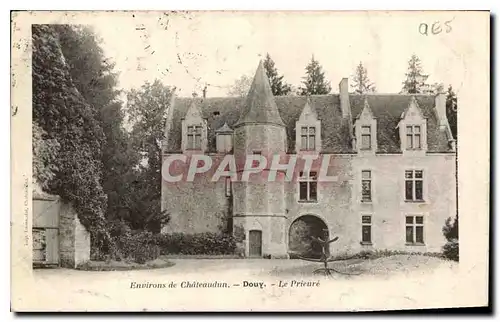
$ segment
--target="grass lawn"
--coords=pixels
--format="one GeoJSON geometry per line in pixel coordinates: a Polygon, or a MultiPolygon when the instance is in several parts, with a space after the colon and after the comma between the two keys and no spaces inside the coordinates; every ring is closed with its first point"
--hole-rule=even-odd
{"type": "Polygon", "coordinates": [[[176,264],[168,260],[165,257],[161,256],[154,260],[141,264],[129,261],[117,261],[113,260],[109,261],[90,261],[77,267],[77,269],[81,270],[92,271],[115,271],[138,270],[144,269],[167,268],[176,264]]]}

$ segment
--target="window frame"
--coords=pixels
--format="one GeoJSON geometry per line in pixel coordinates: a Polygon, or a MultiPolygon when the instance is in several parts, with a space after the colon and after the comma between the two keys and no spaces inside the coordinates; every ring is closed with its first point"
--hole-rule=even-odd
{"type": "Polygon", "coordinates": [[[186,134],[186,150],[192,150],[197,151],[202,149],[202,136],[203,126],[198,124],[194,124],[190,125],[187,125],[186,128],[187,133],[186,134]],[[199,139],[199,146],[197,146],[196,141],[197,136],[199,139]],[[190,131],[192,128],[192,132],[190,131]]]}
{"type": "Polygon", "coordinates": [[[233,150],[233,146],[232,142],[233,138],[233,134],[228,132],[222,132],[216,134],[216,149],[218,153],[225,153],[225,154],[229,153],[233,150]],[[222,150],[219,144],[222,140],[223,148],[222,150]]]}
{"type": "Polygon", "coordinates": [[[424,246],[426,238],[425,235],[425,214],[405,214],[404,218],[405,218],[404,224],[405,230],[404,228],[405,236],[405,244],[408,246],[424,246]],[[421,233],[421,242],[417,240],[417,230],[420,226],[422,230],[421,233]],[[411,228],[411,237],[412,241],[408,241],[408,228],[411,228]],[[421,223],[417,223],[417,217],[421,219],[421,223]],[[410,223],[408,222],[408,218],[412,218],[410,223]]]}
{"type": "Polygon", "coordinates": [[[225,177],[225,196],[228,197],[232,197],[232,182],[231,177],[227,176],[229,177],[225,177]]]}
{"type": "Polygon", "coordinates": [[[370,213],[362,213],[361,216],[361,239],[360,244],[363,245],[373,245],[373,215],[370,213]],[[364,229],[369,226],[369,241],[365,241],[364,238],[365,234],[364,233],[364,229]],[[369,222],[364,222],[364,220],[367,216],[369,218],[369,222]]]}
{"type": "Polygon", "coordinates": [[[360,201],[363,203],[372,203],[373,201],[373,171],[370,169],[362,169],[361,172],[361,196],[360,201]],[[369,183],[369,199],[365,199],[364,190],[364,185],[365,181],[369,183]],[[367,179],[363,177],[364,172],[369,174],[369,178],[367,179]]]}
{"type": "Polygon", "coordinates": [[[317,145],[316,139],[317,133],[317,126],[311,125],[300,125],[300,150],[303,151],[316,151],[317,145]],[[310,143],[313,142],[313,146],[311,149],[310,143]],[[305,145],[303,144],[304,137],[305,139],[305,145]]]}
{"type": "Polygon", "coordinates": [[[406,124],[405,129],[406,145],[406,149],[409,150],[413,150],[418,151],[423,149],[423,136],[422,134],[423,130],[423,126],[420,124],[406,124]],[[416,146],[416,137],[418,137],[418,147],[414,147],[416,146]],[[415,130],[418,129],[418,131],[415,130]]]}
{"type": "Polygon", "coordinates": [[[298,203],[317,203],[319,199],[318,192],[318,173],[315,171],[311,171],[304,176],[304,172],[299,172],[298,183],[298,203]],[[302,196],[302,187],[301,187],[304,182],[306,185],[306,199],[301,198],[302,196]],[[311,196],[311,191],[313,191],[312,186],[314,186],[315,196],[314,200],[311,196]]]}
{"type": "Polygon", "coordinates": [[[424,169],[417,168],[413,169],[404,169],[404,184],[403,188],[404,200],[406,202],[419,202],[417,203],[425,202],[425,191],[426,193],[424,169]],[[411,181],[411,199],[407,198],[407,183],[411,181]],[[420,195],[420,199],[417,198],[417,182],[421,183],[420,184],[420,191],[421,189],[420,195]],[[417,172],[421,172],[421,177],[417,179],[417,172]],[[408,172],[412,173],[410,178],[407,177],[408,172]]]}
{"type": "Polygon", "coordinates": [[[362,124],[360,127],[360,141],[361,139],[360,150],[362,150],[367,151],[372,150],[372,126],[368,124],[362,124]],[[368,147],[366,147],[364,146],[364,142],[363,138],[366,137],[368,138],[368,147]],[[364,129],[368,129],[368,133],[364,133],[364,129]]]}

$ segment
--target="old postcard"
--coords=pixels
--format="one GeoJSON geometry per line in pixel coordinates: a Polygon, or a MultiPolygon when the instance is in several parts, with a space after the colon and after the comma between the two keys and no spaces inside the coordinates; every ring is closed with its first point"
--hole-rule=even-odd
{"type": "Polygon", "coordinates": [[[12,217],[12,310],[19,311],[367,311],[488,306],[489,196],[490,12],[445,11],[283,12],[206,11],[26,12],[12,12],[12,217]]]}

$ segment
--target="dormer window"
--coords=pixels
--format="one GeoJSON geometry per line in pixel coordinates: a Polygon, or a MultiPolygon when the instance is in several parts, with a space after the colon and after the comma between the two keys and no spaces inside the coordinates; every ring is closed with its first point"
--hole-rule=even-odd
{"type": "Polygon", "coordinates": [[[207,119],[203,117],[200,107],[197,105],[197,101],[193,100],[186,114],[185,118],[182,119],[182,143],[183,151],[193,151],[206,152],[207,148],[207,119]]]}
{"type": "Polygon", "coordinates": [[[407,148],[407,149],[414,150],[421,149],[421,126],[419,125],[407,125],[406,128],[407,148]]]}
{"type": "Polygon", "coordinates": [[[189,150],[200,150],[201,148],[201,144],[202,126],[198,125],[194,125],[192,126],[188,126],[187,129],[187,147],[185,147],[189,150]]]}
{"type": "Polygon", "coordinates": [[[312,126],[304,126],[302,127],[301,128],[301,150],[315,150],[316,146],[316,128],[312,126]]]}
{"type": "Polygon", "coordinates": [[[308,97],[305,104],[301,114],[298,120],[295,125],[296,125],[295,137],[296,141],[296,151],[319,151],[321,148],[321,122],[318,118],[317,114],[311,102],[309,97],[308,97]]]}
{"type": "Polygon", "coordinates": [[[216,130],[216,142],[217,152],[222,153],[228,153],[232,151],[233,147],[233,130],[225,123],[222,127],[216,130]]]}
{"type": "Polygon", "coordinates": [[[371,142],[372,138],[371,131],[371,126],[367,125],[369,126],[362,126],[361,129],[361,149],[364,150],[370,150],[371,148],[371,142]]]}
{"type": "Polygon", "coordinates": [[[364,106],[360,113],[356,118],[354,126],[354,135],[356,142],[356,148],[359,153],[367,154],[373,154],[377,149],[376,132],[377,134],[377,121],[369,105],[367,98],[365,96],[364,106]]]}

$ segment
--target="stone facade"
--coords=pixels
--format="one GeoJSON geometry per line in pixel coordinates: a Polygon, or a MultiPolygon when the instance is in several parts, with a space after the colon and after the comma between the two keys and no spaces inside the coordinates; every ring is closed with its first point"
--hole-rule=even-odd
{"type": "Polygon", "coordinates": [[[90,260],[90,234],[80,222],[76,213],[72,207],[68,204],[63,204],[60,213],[60,223],[59,225],[60,229],[59,233],[60,237],[60,260],[61,266],[73,268],[90,260]]]}
{"type": "Polygon", "coordinates": [[[33,252],[34,256],[33,261],[35,265],[57,265],[69,268],[74,268],[78,265],[86,262],[90,260],[90,234],[80,222],[76,213],[70,204],[62,202],[59,197],[40,192],[34,192],[33,199],[33,252]]]}
{"type": "MultiPolygon", "coordinates": [[[[190,158],[197,155],[209,156],[213,163],[210,171],[196,176],[194,182],[183,180],[173,183],[164,180],[162,184],[162,209],[171,214],[171,221],[162,231],[193,233],[209,231],[244,232],[242,248],[246,256],[287,257],[290,252],[290,226],[305,216],[313,216],[327,227],[328,237],[339,236],[338,242],[331,244],[330,254],[352,253],[364,250],[384,249],[423,252],[439,252],[445,241],[442,230],[445,220],[456,215],[456,156],[453,138],[443,111],[443,94],[435,96],[373,94],[364,96],[348,94],[347,78],[339,84],[340,94],[305,97],[273,97],[265,72],[260,64],[247,98],[182,99],[174,98],[168,112],[163,149],[164,160],[175,155],[186,155],[185,164],[189,164],[190,158]],[[297,178],[301,173],[295,172],[293,181],[280,180],[268,182],[269,167],[248,182],[234,181],[222,177],[215,182],[211,181],[214,171],[227,155],[234,156],[239,174],[244,159],[251,155],[273,156],[280,155],[286,160],[307,155],[330,156],[327,174],[335,179],[330,182],[315,182],[314,192],[306,190],[311,199],[304,199],[304,187],[297,178]],[[201,140],[198,149],[186,149],[187,127],[191,124],[202,125],[201,140]],[[232,143],[229,152],[216,146],[224,140],[216,140],[219,132],[232,134],[232,143]]],[[[314,162],[310,172],[320,173],[320,163],[314,162]]]]}

